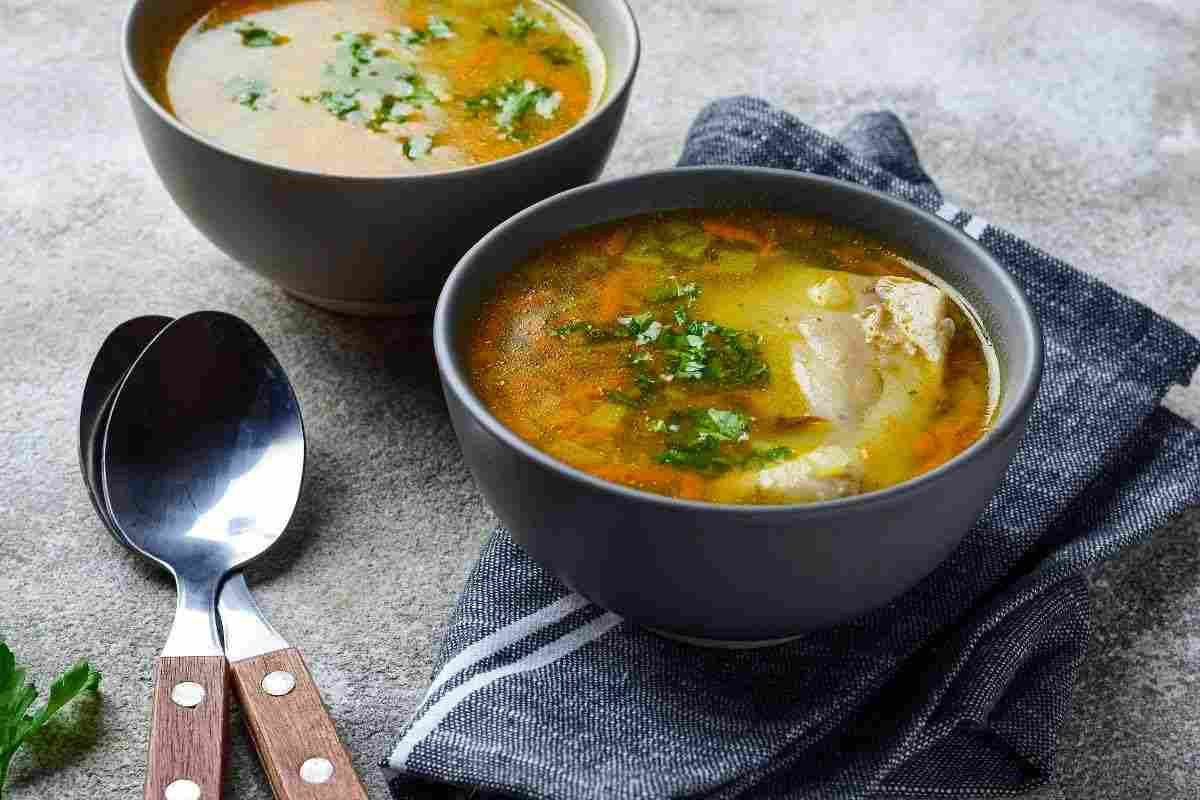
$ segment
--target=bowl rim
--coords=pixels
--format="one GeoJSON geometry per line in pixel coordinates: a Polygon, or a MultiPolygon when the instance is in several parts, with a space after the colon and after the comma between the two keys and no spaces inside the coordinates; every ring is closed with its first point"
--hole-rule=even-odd
{"type": "Polygon", "coordinates": [[[121,67],[125,83],[141,102],[155,114],[159,120],[197,143],[247,165],[273,170],[291,176],[311,178],[324,178],[363,183],[410,182],[428,182],[488,173],[504,169],[509,165],[537,158],[541,154],[569,146],[617,104],[627,98],[639,67],[641,55],[641,39],[638,25],[628,0],[606,0],[617,12],[621,19],[622,34],[631,45],[631,57],[628,69],[617,86],[606,85],[606,95],[599,104],[569,129],[552,138],[533,147],[496,160],[438,171],[405,175],[358,175],[302,169],[260,159],[225,146],[187,125],[167,111],[148,88],[134,66],[133,30],[135,19],[151,4],[170,0],[132,0],[122,22],[121,67]]]}
{"type": "Polygon", "coordinates": [[[717,165],[673,168],[588,184],[559,193],[519,212],[492,230],[466,253],[449,275],[438,298],[433,325],[435,359],[447,392],[453,393],[480,426],[521,455],[585,488],[660,507],[665,510],[703,511],[738,516],[824,515],[858,507],[867,508],[891,505],[923,490],[951,472],[999,447],[1008,437],[1020,431],[1038,393],[1044,362],[1044,345],[1040,323],[1026,295],[1008,271],[982,245],[955,226],[908,201],[854,182],[786,169],[717,165]],[[1030,354],[1026,368],[1017,377],[1016,390],[1003,402],[996,422],[975,443],[934,469],[892,486],[853,496],[809,503],[771,504],[731,504],[676,498],[637,489],[589,474],[554,457],[522,439],[492,414],[456,363],[455,331],[451,329],[452,307],[469,281],[474,262],[482,260],[492,243],[518,224],[578,195],[615,187],[628,187],[635,192],[637,184],[666,177],[683,180],[730,174],[781,178],[865,194],[900,213],[918,216],[964,244],[988,269],[1019,313],[1019,336],[1026,340],[1030,354]]]}

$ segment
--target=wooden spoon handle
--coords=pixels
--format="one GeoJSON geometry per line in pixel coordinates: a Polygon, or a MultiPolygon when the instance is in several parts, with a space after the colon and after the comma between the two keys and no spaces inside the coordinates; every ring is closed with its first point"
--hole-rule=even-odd
{"type": "Polygon", "coordinates": [[[228,683],[226,658],[219,656],[190,656],[186,657],[158,657],[155,662],[153,699],[148,767],[144,800],[220,800],[223,769],[227,751],[228,709],[228,683]]]}
{"type": "Polygon", "coordinates": [[[365,789],[355,773],[348,752],[339,739],[333,722],[324,706],[317,688],[298,650],[288,648],[230,663],[233,680],[252,738],[278,800],[368,800],[365,789]]]}

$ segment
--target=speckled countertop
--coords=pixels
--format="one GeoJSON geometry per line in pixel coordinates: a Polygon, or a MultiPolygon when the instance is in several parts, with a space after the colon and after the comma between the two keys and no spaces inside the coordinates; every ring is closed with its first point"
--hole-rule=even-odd
{"type": "MultiPolygon", "coordinates": [[[[79,395],[93,352],[109,329],[129,316],[220,307],[248,319],[273,346],[297,385],[310,435],[310,476],[287,550],[255,569],[250,579],[275,625],[305,650],[374,800],[387,797],[375,767],[425,685],[439,628],[492,520],[465,471],[443,407],[422,324],[347,320],[301,305],[230,261],[193,230],[162,189],[141,149],[120,84],[116,42],[124,4],[82,0],[4,0],[0,5],[0,97],[0,329],[0,632],[44,682],[69,661],[87,654],[106,672],[102,703],[84,709],[79,733],[52,732],[14,764],[12,798],[126,799],[141,794],[150,665],[169,625],[174,601],[167,581],[112,542],[95,520],[77,474],[75,443],[79,395]]],[[[909,1],[846,4],[718,0],[633,0],[645,39],[645,55],[629,116],[606,175],[617,176],[673,164],[690,120],[708,99],[731,93],[757,92],[831,132],[860,110],[892,108],[907,122],[930,172],[956,201],[1118,287],[1197,333],[1200,324],[1200,5],[1193,0],[909,1]]],[[[1182,798],[1200,794],[1200,516],[1192,511],[1093,575],[1094,633],[1061,742],[1060,778],[1038,798],[1182,798]]],[[[270,793],[239,725],[233,747],[227,797],[258,800],[270,793]]],[[[1170,407],[1200,423],[1200,388],[1172,392],[1170,407]]]]}

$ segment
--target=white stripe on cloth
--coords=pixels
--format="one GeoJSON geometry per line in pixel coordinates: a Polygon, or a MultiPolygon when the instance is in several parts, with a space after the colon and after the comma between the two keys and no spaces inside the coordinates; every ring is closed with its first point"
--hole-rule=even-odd
{"type": "Polygon", "coordinates": [[[945,200],[935,212],[937,216],[948,222],[952,221],[961,209],[957,206],[945,200]]]}
{"type": "Polygon", "coordinates": [[[588,605],[590,601],[576,593],[571,593],[544,607],[501,628],[466,647],[443,666],[427,691],[422,705],[445,683],[464,670],[537,631],[557,622],[574,612],[588,605]]]}
{"type": "Polygon", "coordinates": [[[414,748],[423,740],[462,702],[474,693],[507,676],[530,671],[546,666],[576,651],[601,637],[622,622],[622,618],[610,612],[602,615],[534,651],[517,661],[475,676],[449,691],[417,719],[397,745],[388,761],[388,766],[395,770],[403,770],[414,748]]]}
{"type": "Polygon", "coordinates": [[[978,240],[986,229],[989,223],[982,217],[976,216],[971,218],[964,228],[963,231],[974,239],[978,240]]]}

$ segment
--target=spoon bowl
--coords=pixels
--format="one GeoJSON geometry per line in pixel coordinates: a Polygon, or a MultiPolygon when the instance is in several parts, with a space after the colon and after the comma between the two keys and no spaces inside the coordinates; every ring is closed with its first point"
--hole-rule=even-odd
{"type": "Polygon", "coordinates": [[[163,328],[132,366],[114,396],[101,456],[104,499],[113,525],[131,546],[179,576],[211,583],[263,553],[282,535],[298,500],[304,467],[304,432],[297,400],[284,371],[260,337],[244,321],[220,312],[197,312],[163,328]]]}

